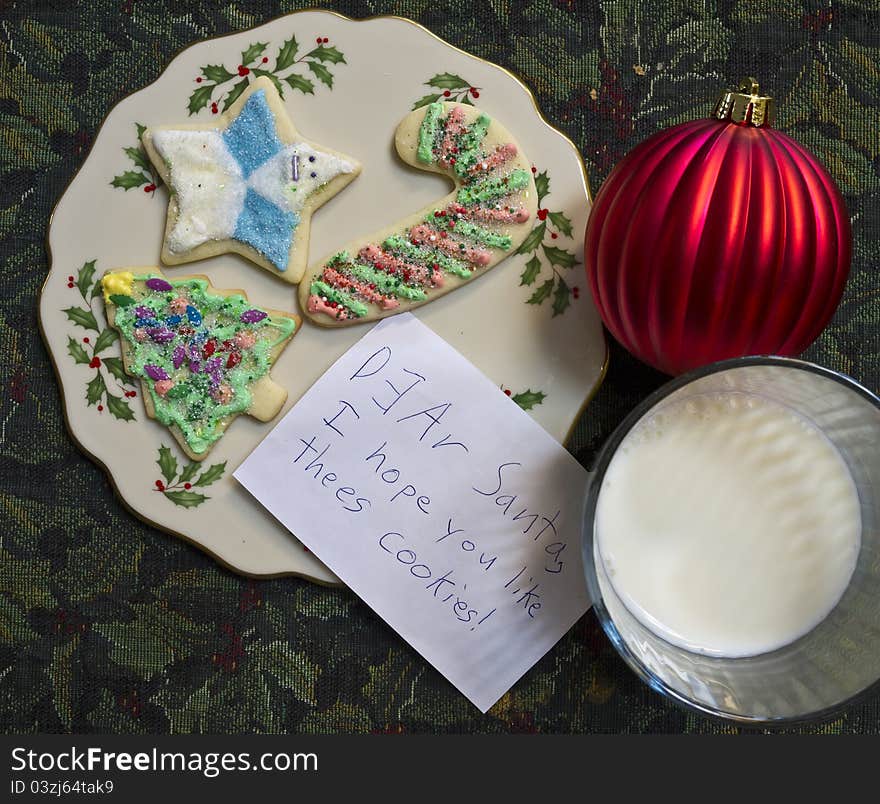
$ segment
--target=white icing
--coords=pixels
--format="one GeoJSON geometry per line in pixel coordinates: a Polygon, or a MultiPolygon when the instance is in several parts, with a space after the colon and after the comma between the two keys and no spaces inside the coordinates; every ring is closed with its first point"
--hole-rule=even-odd
{"type": "Polygon", "coordinates": [[[228,150],[219,131],[201,130],[157,130],[152,135],[152,144],[170,167],[170,182],[177,197],[178,213],[176,222],[166,241],[170,251],[180,253],[188,251],[210,240],[230,239],[235,231],[237,219],[243,208],[246,190],[240,166],[228,150]]]}
{"type": "Polygon", "coordinates": [[[298,214],[311,194],[340,174],[353,172],[356,168],[352,163],[335,155],[317,150],[302,141],[289,145],[258,168],[245,180],[240,166],[225,144],[220,130],[182,130],[160,129],[151,134],[153,145],[169,166],[171,187],[176,194],[178,210],[177,219],[167,238],[167,248],[174,253],[185,253],[208,241],[232,239],[236,229],[237,220],[243,209],[248,187],[282,209],[298,214]],[[299,156],[298,181],[293,181],[292,157],[299,156]]]}
{"type": "Polygon", "coordinates": [[[256,192],[281,208],[298,214],[309,197],[324,184],[341,174],[353,172],[356,168],[351,162],[331,154],[317,150],[302,141],[289,145],[254,171],[247,179],[247,185],[256,192]],[[299,156],[298,180],[293,182],[293,156],[299,156]],[[316,157],[314,162],[309,161],[310,156],[316,157]]]}

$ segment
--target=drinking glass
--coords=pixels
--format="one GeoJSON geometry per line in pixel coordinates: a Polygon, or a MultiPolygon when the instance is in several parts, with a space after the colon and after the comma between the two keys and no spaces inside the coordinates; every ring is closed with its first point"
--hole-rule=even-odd
{"type": "Polygon", "coordinates": [[[598,455],[585,506],[583,546],[586,581],[596,615],[620,655],[643,680],[666,697],[704,713],[746,725],[787,725],[828,718],[864,693],[880,679],[880,399],[851,378],[811,363],[780,357],[746,357],[712,364],[674,379],[641,403],[616,429],[598,455]],[[647,628],[631,614],[611,584],[595,542],[595,514],[605,472],[625,436],[643,419],[670,405],[698,395],[735,392],[760,396],[783,405],[813,423],[830,441],[843,457],[857,488],[861,513],[861,546],[853,576],[839,603],[819,625],[797,640],[774,651],[742,658],[710,657],[673,645],[647,628]]]}

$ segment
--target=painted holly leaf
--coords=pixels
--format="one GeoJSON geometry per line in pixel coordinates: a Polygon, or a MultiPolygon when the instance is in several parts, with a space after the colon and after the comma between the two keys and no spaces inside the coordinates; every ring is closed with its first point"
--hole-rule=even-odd
{"type": "Polygon", "coordinates": [[[412,107],[413,110],[429,105],[439,100],[441,96],[438,94],[432,94],[424,96],[415,102],[412,107]]]}
{"type": "Polygon", "coordinates": [[[258,77],[265,77],[270,79],[281,97],[284,98],[283,88],[283,84],[275,74],[269,71],[263,69],[255,68],[251,72],[258,77]]]}
{"type": "Polygon", "coordinates": [[[546,229],[546,223],[542,222],[534,228],[517,249],[517,253],[526,254],[536,250],[543,240],[546,229]]]}
{"type": "Polygon", "coordinates": [[[108,393],[107,396],[107,406],[108,410],[115,418],[128,421],[134,420],[135,416],[130,406],[126,400],[121,397],[114,396],[108,393]]]}
{"type": "Polygon", "coordinates": [[[91,310],[87,310],[79,307],[71,307],[63,310],[70,321],[86,329],[90,329],[98,332],[99,328],[94,315],[91,310]]]}
{"type": "Polygon", "coordinates": [[[221,84],[233,78],[234,74],[230,72],[222,65],[207,65],[202,68],[202,74],[206,79],[215,83],[216,84],[221,84]]]}
{"type": "Polygon", "coordinates": [[[563,313],[571,302],[571,292],[564,280],[560,277],[553,296],[552,308],[554,317],[563,313]]]}
{"type": "Polygon", "coordinates": [[[554,284],[554,279],[550,278],[543,283],[532,295],[527,301],[528,304],[542,304],[550,295],[553,290],[554,284]]]}
{"type": "Polygon", "coordinates": [[[534,283],[541,269],[541,263],[536,254],[526,263],[525,270],[522,272],[520,286],[528,286],[534,283]]]}
{"type": "Polygon", "coordinates": [[[557,230],[568,237],[572,237],[572,221],[562,212],[548,212],[548,217],[557,230]]]}
{"type": "Polygon", "coordinates": [[[575,255],[569,251],[552,246],[544,245],[543,248],[545,255],[551,264],[558,267],[569,269],[577,263],[575,255]]]}
{"type": "Polygon", "coordinates": [[[307,62],[309,68],[315,76],[317,78],[328,87],[332,89],[333,83],[333,75],[328,69],[318,62],[311,61],[307,62]]]}
{"type": "Polygon", "coordinates": [[[294,35],[291,38],[283,43],[276,58],[275,71],[281,71],[292,65],[295,59],[298,48],[298,44],[294,35]]]}
{"type": "Polygon", "coordinates": [[[343,54],[334,46],[327,47],[322,45],[306,54],[305,59],[313,58],[321,61],[335,63],[346,63],[343,54]]]}
{"type": "Polygon", "coordinates": [[[91,287],[95,270],[96,261],[93,260],[85,263],[78,271],[76,284],[83,298],[87,298],[88,289],[91,287]]]}
{"type": "Polygon", "coordinates": [[[67,350],[77,364],[88,364],[90,361],[88,354],[78,341],[69,336],[67,350]]]}
{"type": "Polygon", "coordinates": [[[474,105],[469,96],[467,95],[463,95],[459,100],[459,102],[465,105],[469,105],[473,106],[474,105]]]}
{"type": "Polygon", "coordinates": [[[150,165],[144,152],[139,147],[127,147],[122,149],[135,165],[144,170],[149,171],[150,169],[150,165]]]}
{"type": "Polygon", "coordinates": [[[232,89],[226,95],[223,102],[223,109],[224,111],[229,108],[248,86],[249,81],[245,78],[233,85],[232,89]]]}
{"type": "Polygon", "coordinates": [[[134,380],[127,375],[125,371],[123,362],[120,358],[114,357],[104,357],[102,360],[103,365],[107,368],[111,375],[121,382],[134,386],[134,380]]]}
{"type": "Polygon", "coordinates": [[[169,447],[163,445],[158,449],[159,456],[156,462],[159,467],[161,472],[167,483],[171,483],[177,475],[178,469],[177,460],[169,447]]]}
{"type": "Polygon", "coordinates": [[[524,410],[531,410],[537,405],[541,404],[546,397],[546,394],[540,391],[533,391],[529,389],[525,391],[514,395],[510,398],[524,410]]]}
{"type": "Polygon", "coordinates": [[[241,57],[242,57],[241,64],[246,66],[262,55],[268,46],[268,43],[263,43],[257,42],[252,44],[242,52],[241,57]]]}
{"type": "Polygon", "coordinates": [[[226,462],[224,461],[223,463],[215,464],[206,469],[194,484],[196,486],[203,487],[211,484],[221,477],[225,471],[226,467],[226,462]]]}
{"type": "Polygon", "coordinates": [[[188,109],[189,115],[193,115],[207,106],[210,101],[212,93],[216,85],[214,84],[209,84],[196,88],[190,96],[188,104],[188,109]]]}
{"type": "Polygon", "coordinates": [[[189,462],[181,473],[179,478],[179,482],[186,482],[192,479],[197,473],[200,468],[200,464],[196,462],[189,462]]]}
{"type": "Polygon", "coordinates": [[[538,199],[538,204],[540,207],[542,200],[550,193],[550,179],[547,171],[545,170],[544,172],[540,173],[535,176],[535,183],[538,199]]]}
{"type": "Polygon", "coordinates": [[[147,128],[147,127],[142,124],[136,122],[135,124],[137,135],[138,140],[141,140],[142,137],[147,128]]]}
{"type": "Polygon", "coordinates": [[[205,495],[190,491],[184,490],[177,490],[175,491],[165,491],[163,495],[176,505],[187,508],[197,507],[210,498],[205,495]]]}
{"type": "Polygon", "coordinates": [[[458,75],[447,73],[442,73],[436,75],[427,82],[428,85],[441,89],[469,89],[470,84],[458,75]]]}
{"type": "Polygon", "coordinates": [[[312,81],[300,75],[292,74],[282,79],[292,88],[300,91],[306,94],[314,94],[314,85],[312,81]]]}
{"type": "Polygon", "coordinates": [[[111,182],[111,186],[118,188],[122,188],[126,190],[138,187],[142,185],[150,183],[150,178],[144,174],[136,171],[125,171],[122,174],[115,176],[111,182]]]}
{"type": "Polygon", "coordinates": [[[88,384],[86,397],[88,406],[98,403],[102,398],[106,389],[105,381],[99,371],[92,380],[88,384]]]}
{"type": "Polygon", "coordinates": [[[100,333],[95,342],[94,349],[94,354],[96,355],[114,343],[117,339],[117,332],[112,329],[108,328],[100,332],[100,333]]]}

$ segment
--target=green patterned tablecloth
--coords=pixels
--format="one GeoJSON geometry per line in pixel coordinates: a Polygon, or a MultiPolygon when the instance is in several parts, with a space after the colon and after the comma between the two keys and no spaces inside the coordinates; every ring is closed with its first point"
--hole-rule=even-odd
{"type": "MultiPolygon", "coordinates": [[[[724,727],[673,707],[642,685],[617,657],[590,613],[484,717],[352,594],[291,579],[254,582],[226,572],[192,547],[148,527],[124,511],[102,471],[76,449],[66,434],[55,378],[36,327],[36,298],[47,270],[45,235],[50,210],[75,170],[83,163],[101,120],[117,101],[153,80],[179,49],[205,37],[250,27],[288,11],[319,4],[257,0],[185,2],[178,0],[0,0],[0,251],[4,266],[0,362],[0,727],[7,731],[84,732],[515,732],[720,731],[724,727]]],[[[806,356],[856,377],[877,392],[880,381],[880,178],[880,4],[735,0],[715,2],[402,0],[388,3],[353,0],[319,5],[357,17],[388,13],[411,17],[455,45],[513,70],[534,89],[545,115],[581,147],[594,190],[628,149],[662,127],[705,114],[718,89],[755,74],[779,102],[778,125],[814,151],[825,163],[846,194],[856,235],[853,273],[836,319],[806,356]]],[[[632,406],[662,381],[614,346],[608,377],[577,429],[571,449],[584,461],[632,406]]],[[[880,732],[880,697],[873,696],[817,731],[880,732]]]]}

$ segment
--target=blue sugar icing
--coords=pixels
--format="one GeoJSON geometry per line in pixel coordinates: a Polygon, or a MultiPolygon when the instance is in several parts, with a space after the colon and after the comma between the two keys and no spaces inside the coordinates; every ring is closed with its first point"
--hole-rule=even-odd
{"type": "Polygon", "coordinates": [[[283,146],[276,134],[274,117],[267,102],[264,90],[259,89],[250,96],[239,114],[224,131],[222,136],[228,150],[240,165],[245,179],[261,165],[281,150],[283,146]]]}
{"type": "Polygon", "coordinates": [[[286,271],[294,230],[299,222],[299,216],[292,212],[283,210],[267,200],[251,189],[247,189],[243,210],[237,219],[234,238],[250,245],[263,255],[280,271],[286,271]]]}

